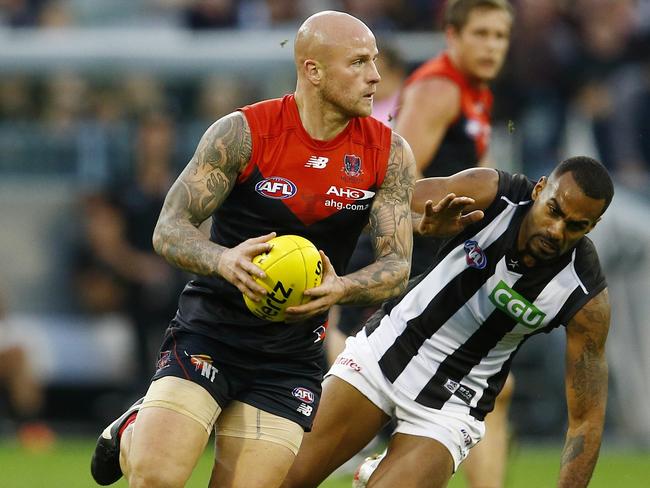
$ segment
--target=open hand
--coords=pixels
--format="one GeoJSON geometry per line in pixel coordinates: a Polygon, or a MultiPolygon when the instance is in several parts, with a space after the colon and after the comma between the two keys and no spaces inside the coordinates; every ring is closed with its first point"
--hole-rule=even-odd
{"type": "Polygon", "coordinates": [[[441,200],[435,206],[431,200],[426,201],[423,214],[417,227],[418,234],[439,237],[446,237],[455,235],[464,230],[467,226],[479,221],[485,216],[482,210],[476,210],[466,213],[462,213],[466,208],[474,204],[475,200],[469,197],[457,196],[453,193],[450,193],[441,200]]]}

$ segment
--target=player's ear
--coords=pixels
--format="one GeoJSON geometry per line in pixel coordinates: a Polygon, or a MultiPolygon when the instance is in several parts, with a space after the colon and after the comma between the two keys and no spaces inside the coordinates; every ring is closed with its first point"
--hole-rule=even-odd
{"type": "Polygon", "coordinates": [[[590,227],[585,233],[585,235],[588,234],[594,229],[598,222],[600,222],[602,218],[602,216],[601,216],[597,218],[597,219],[590,227]]]}
{"type": "Polygon", "coordinates": [[[537,200],[537,199],[539,195],[546,185],[548,180],[546,176],[542,176],[535,185],[532,192],[531,196],[532,200],[537,200]]]}
{"type": "Polygon", "coordinates": [[[454,26],[450,25],[448,25],[445,29],[445,37],[447,45],[450,46],[454,43],[459,36],[459,32],[458,31],[454,26]]]}
{"type": "Polygon", "coordinates": [[[311,81],[315,85],[320,84],[322,76],[322,68],[318,62],[312,59],[306,59],[303,64],[303,68],[307,79],[311,81]]]}

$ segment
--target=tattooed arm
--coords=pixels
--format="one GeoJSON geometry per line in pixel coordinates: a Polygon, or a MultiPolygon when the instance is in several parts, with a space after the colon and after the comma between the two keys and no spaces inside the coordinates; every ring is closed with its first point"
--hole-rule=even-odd
{"type": "Polygon", "coordinates": [[[373,245],[376,258],[375,262],[355,272],[342,277],[346,292],[340,303],[361,305],[380,302],[385,299],[396,295],[405,289],[409,273],[412,247],[412,228],[410,207],[415,177],[415,163],[411,149],[406,140],[393,132],[390,157],[386,175],[373,203],[369,220],[369,232],[373,245]]]}
{"type": "Polygon", "coordinates": [[[250,130],[243,113],[235,112],[216,121],[204,134],[193,157],[171,188],[167,195],[153,235],[153,248],[173,265],[196,274],[209,275],[220,275],[254,299],[264,293],[264,289],[255,283],[250,274],[260,274],[261,270],[252,264],[251,257],[269,249],[269,245],[265,243],[273,234],[248,240],[231,249],[213,243],[198,228],[225,200],[235,183],[239,173],[249,161],[252,150],[250,130]]]}
{"type": "Polygon", "coordinates": [[[587,487],[598,457],[605,415],[608,381],[608,369],[605,354],[605,344],[608,332],[610,319],[610,309],[607,288],[584,306],[567,325],[566,380],[566,391],[569,419],[569,424],[562,456],[558,487],[568,488],[587,487]]]}

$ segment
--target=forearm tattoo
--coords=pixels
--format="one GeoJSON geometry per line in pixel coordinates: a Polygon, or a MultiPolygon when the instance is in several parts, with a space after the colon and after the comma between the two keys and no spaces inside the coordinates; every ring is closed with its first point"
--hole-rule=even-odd
{"type": "Polygon", "coordinates": [[[609,327],[610,310],[606,289],[577,313],[567,326],[567,342],[567,399],[569,407],[569,429],[562,454],[559,487],[582,487],[587,486],[598,458],[604,421],[607,398],[607,382],[608,374],[605,353],[605,343],[609,327]]]}
{"type": "Polygon", "coordinates": [[[238,175],[248,162],[252,152],[252,143],[249,129],[242,113],[234,113],[219,120],[208,129],[202,138],[194,155],[169,192],[165,201],[154,236],[154,245],[157,251],[173,264],[188,271],[199,274],[214,274],[223,249],[210,241],[198,228],[223,202],[228,195],[236,181],[238,175]]]}
{"type": "Polygon", "coordinates": [[[400,293],[405,287],[410,267],[410,259],[412,247],[412,229],[410,205],[415,178],[415,164],[410,150],[406,151],[402,137],[393,134],[387,172],[381,188],[378,192],[369,217],[369,230],[377,259],[374,263],[346,277],[351,285],[351,289],[342,303],[364,304],[375,303],[400,293]]]}

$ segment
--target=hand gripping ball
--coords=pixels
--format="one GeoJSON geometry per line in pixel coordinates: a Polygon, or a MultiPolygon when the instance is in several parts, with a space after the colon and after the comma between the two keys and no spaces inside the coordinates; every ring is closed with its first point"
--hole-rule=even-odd
{"type": "Polygon", "coordinates": [[[284,321],[286,308],[309,302],[309,297],[303,296],[303,292],[307,289],[319,286],[322,278],[323,266],[318,250],[308,239],[295,235],[283,235],[267,241],[273,245],[270,251],[254,257],[252,261],[266,273],[266,278],[256,278],[257,282],[267,289],[267,295],[259,302],[254,302],[244,295],[245,304],[252,313],[262,319],[277,322],[284,321]]]}

